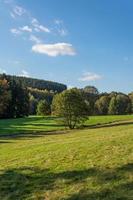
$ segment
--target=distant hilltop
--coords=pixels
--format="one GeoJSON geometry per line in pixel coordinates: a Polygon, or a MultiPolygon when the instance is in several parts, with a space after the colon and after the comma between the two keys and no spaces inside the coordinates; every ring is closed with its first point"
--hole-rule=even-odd
{"type": "MultiPolygon", "coordinates": [[[[17,81],[21,81],[26,87],[36,88],[40,90],[45,90],[45,89],[49,91],[51,90],[55,92],[57,91],[58,92],[62,92],[62,91],[67,89],[67,86],[64,84],[52,81],[45,80],[28,77],[26,77],[11,75],[4,75],[8,78],[9,76],[9,78],[17,81]]],[[[4,76],[2,75],[4,74],[0,74],[0,77],[4,76]]]]}

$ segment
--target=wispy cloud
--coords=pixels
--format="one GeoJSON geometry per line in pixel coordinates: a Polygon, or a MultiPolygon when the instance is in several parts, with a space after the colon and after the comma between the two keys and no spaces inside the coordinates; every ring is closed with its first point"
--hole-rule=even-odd
{"type": "Polygon", "coordinates": [[[57,19],[54,20],[55,28],[57,32],[60,36],[66,36],[68,33],[67,29],[65,27],[63,20],[57,19]]]}
{"type": "Polygon", "coordinates": [[[12,11],[14,15],[19,16],[21,16],[26,13],[26,11],[23,7],[16,5],[14,6],[12,11]]]}
{"type": "Polygon", "coordinates": [[[35,31],[38,32],[42,32],[40,31],[44,32],[49,33],[51,32],[49,28],[46,27],[39,23],[39,21],[35,18],[34,17],[31,21],[32,26],[33,26],[35,31]]]}
{"type": "Polygon", "coordinates": [[[21,31],[19,29],[13,28],[9,30],[11,31],[11,33],[15,35],[20,35],[21,33],[21,31]]]}
{"type": "Polygon", "coordinates": [[[41,39],[40,39],[34,35],[30,35],[30,36],[29,40],[33,42],[38,44],[42,42],[41,39]]]}
{"type": "Polygon", "coordinates": [[[14,28],[10,29],[11,33],[15,34],[16,35],[20,35],[24,32],[28,32],[31,33],[32,31],[32,29],[28,26],[27,25],[22,27],[16,28],[14,28]]]}
{"type": "Polygon", "coordinates": [[[30,28],[30,27],[26,25],[27,26],[25,26],[18,28],[22,31],[28,32],[32,32],[32,28],[30,28]]]}
{"type": "Polygon", "coordinates": [[[94,81],[102,79],[102,76],[98,74],[89,72],[87,72],[83,73],[84,74],[80,77],[82,78],[79,78],[79,81],[94,81]]]}
{"type": "Polygon", "coordinates": [[[39,44],[35,45],[32,47],[32,51],[38,53],[43,54],[54,57],[61,55],[70,55],[72,56],[76,54],[76,53],[73,47],[72,48],[72,44],[66,43],[56,43],[54,44],[39,44]]]}
{"type": "Polygon", "coordinates": [[[20,75],[19,73],[19,76],[24,77],[30,77],[29,73],[27,71],[23,70],[22,71],[20,75]]]}
{"type": "MultiPolygon", "coordinates": [[[[24,20],[20,20],[21,24],[20,26],[11,28],[10,31],[10,32],[16,36],[21,36],[22,39],[27,39],[30,41],[34,42],[34,44],[32,47],[32,51],[34,52],[43,54],[54,57],[61,55],[69,55],[71,56],[76,54],[76,52],[72,45],[72,44],[67,43],[63,42],[57,42],[53,44],[44,44],[42,40],[37,36],[39,33],[51,33],[57,34],[57,33],[61,36],[65,36],[69,33],[68,32],[65,27],[64,24],[63,20],[56,19],[53,23],[53,27],[49,28],[50,27],[45,26],[36,18],[30,14],[31,13],[21,6],[14,3],[14,0],[11,1],[7,0],[8,2],[9,7],[10,7],[9,12],[11,16],[14,20],[18,19],[18,17],[23,19],[24,20]],[[26,22],[26,24],[22,25],[22,22],[26,22]]],[[[20,21],[17,21],[17,25],[18,23],[20,21]]]]}

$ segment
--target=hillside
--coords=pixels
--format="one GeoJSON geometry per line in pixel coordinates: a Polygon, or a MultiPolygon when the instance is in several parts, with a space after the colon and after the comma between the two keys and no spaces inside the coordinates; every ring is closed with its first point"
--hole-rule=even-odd
{"type": "MultiPolygon", "coordinates": [[[[9,78],[17,81],[21,81],[26,87],[36,88],[41,90],[45,90],[45,89],[50,91],[51,90],[55,92],[56,91],[58,92],[62,92],[63,90],[67,89],[67,86],[64,84],[59,83],[51,81],[44,80],[33,78],[26,77],[16,76],[10,75],[6,75],[6,77],[10,77],[9,78]]],[[[4,75],[0,74],[0,77],[4,75]]]]}
{"type": "MultiPolygon", "coordinates": [[[[35,200],[39,199],[56,200],[116,200],[120,199],[127,200],[131,200],[133,196],[133,158],[132,154],[133,144],[133,136],[132,132],[133,128],[133,124],[128,123],[125,115],[125,121],[121,124],[115,124],[114,126],[98,128],[99,127],[93,127],[89,129],[64,132],[57,131],[50,134],[47,132],[38,132],[38,134],[26,134],[19,137],[15,136],[14,137],[4,136],[0,136],[0,143],[1,147],[0,156],[0,199],[5,199],[12,200],[16,199],[23,200],[35,200]]],[[[53,124],[48,119],[44,119],[44,124],[37,119],[34,119],[29,122],[27,117],[27,125],[24,118],[22,124],[25,124],[27,130],[31,128],[30,126],[36,126],[42,130],[41,124],[49,127],[53,124]]],[[[9,124],[9,120],[5,121],[5,125],[7,125],[7,130],[12,128],[16,130],[17,124],[9,124]]],[[[94,117],[90,124],[94,124],[99,119],[94,117]]],[[[103,122],[106,122],[103,117],[103,122]]]]}

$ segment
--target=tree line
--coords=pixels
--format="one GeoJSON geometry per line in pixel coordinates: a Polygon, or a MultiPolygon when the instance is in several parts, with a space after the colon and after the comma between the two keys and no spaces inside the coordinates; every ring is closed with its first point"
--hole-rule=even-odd
{"type": "Polygon", "coordinates": [[[89,111],[91,115],[117,115],[132,114],[133,112],[133,92],[129,93],[131,94],[126,94],[119,92],[103,93],[99,93],[97,88],[96,88],[92,86],[88,86],[83,89],[81,89],[81,92],[84,97],[85,100],[89,107],[89,111]]]}
{"type": "MultiPolygon", "coordinates": [[[[43,89],[32,87],[24,81],[22,80],[35,80],[31,79],[15,77],[4,74],[0,76],[0,118],[11,118],[24,117],[30,115],[50,115],[50,114],[54,115],[61,116],[61,113],[68,111],[71,119],[75,119],[77,121],[83,121],[82,117],[77,119],[72,113],[76,113],[76,115],[81,115],[85,116],[96,115],[116,115],[133,114],[133,92],[129,94],[120,93],[120,92],[103,93],[99,93],[98,89],[93,86],[86,86],[85,88],[79,89],[75,88],[70,90],[66,90],[65,84],[61,90],[49,90],[43,86],[43,89]]],[[[76,122],[73,123],[69,126],[73,127],[76,122]]]]}
{"type": "MultiPolygon", "coordinates": [[[[49,81],[38,79],[27,77],[18,76],[10,75],[6,75],[6,77],[12,81],[14,80],[14,81],[18,82],[18,81],[22,83],[25,87],[36,88],[40,90],[45,90],[45,89],[49,91],[60,92],[61,92],[66,89],[67,89],[67,86],[64,84],[59,83],[51,81],[49,81]]],[[[0,78],[4,77],[3,76],[3,74],[0,74],[0,78]]]]}
{"type": "Polygon", "coordinates": [[[62,123],[71,129],[83,125],[85,120],[91,115],[119,115],[132,114],[133,112],[133,92],[128,95],[121,93],[113,92],[100,94],[97,89],[97,88],[90,86],[88,86],[83,89],[79,89],[75,88],[68,90],[63,91],[62,93],[58,94],[55,95],[52,102],[52,114],[59,117],[64,122],[62,123]]]}

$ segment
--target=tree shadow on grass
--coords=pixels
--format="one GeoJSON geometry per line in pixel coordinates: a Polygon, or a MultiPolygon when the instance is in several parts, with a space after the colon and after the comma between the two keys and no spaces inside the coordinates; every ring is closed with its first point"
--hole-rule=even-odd
{"type": "MultiPolygon", "coordinates": [[[[131,196],[133,193],[133,182],[127,178],[127,173],[132,173],[133,163],[128,164],[123,166],[119,168],[111,169],[108,168],[102,169],[95,167],[83,170],[78,170],[58,172],[57,173],[53,172],[48,169],[42,169],[33,167],[29,167],[13,168],[0,172],[0,199],[13,200],[21,200],[29,198],[32,199],[44,199],[47,191],[53,192],[54,190],[61,189],[72,186],[75,186],[80,183],[84,184],[85,188],[87,187],[87,183],[91,181],[95,183],[100,189],[96,191],[92,188],[85,189],[81,187],[82,188],[79,192],[70,194],[70,195],[58,198],[64,200],[131,200],[131,196]]],[[[61,194],[63,195],[64,190],[61,194]]]]}
{"type": "MultiPolygon", "coordinates": [[[[6,127],[1,130],[5,131],[5,133],[4,134],[0,133],[0,138],[1,140],[14,139],[31,139],[31,138],[47,136],[52,135],[67,134],[71,131],[65,127],[61,124],[49,123],[51,122],[45,123],[47,122],[43,123],[36,124],[33,119],[30,120],[27,118],[29,121],[27,129],[25,128],[27,127],[22,128],[25,124],[25,122],[20,124],[12,125],[10,123],[9,127],[6,127]],[[51,127],[51,129],[46,129],[46,127],[51,127]],[[30,128],[30,126],[33,126],[33,128],[30,128]],[[33,120],[33,122],[31,121],[33,120]],[[7,130],[7,134],[6,132],[7,130]]],[[[78,128],[77,130],[84,130],[88,129],[89,132],[89,129],[93,129],[114,127],[128,125],[133,125],[133,121],[129,121],[125,122],[121,121],[116,121],[118,122],[112,122],[103,124],[87,125],[86,125],[83,127],[78,128]]],[[[45,120],[50,119],[52,118],[50,117],[45,117],[45,120]]],[[[38,121],[38,116],[37,119],[38,121]]],[[[27,122],[26,123],[27,125],[27,122]]]]}
{"type": "Polygon", "coordinates": [[[5,142],[6,144],[5,140],[21,140],[21,139],[25,140],[29,139],[29,140],[34,138],[45,137],[51,136],[54,135],[62,135],[67,134],[71,131],[69,130],[65,129],[67,130],[61,130],[55,131],[57,130],[45,131],[38,131],[28,132],[28,131],[25,133],[23,133],[19,132],[21,133],[12,134],[8,134],[0,135],[0,143],[1,143],[5,142]]]}
{"type": "Polygon", "coordinates": [[[90,190],[85,190],[83,189],[79,191],[79,192],[69,196],[70,197],[64,198],[61,199],[64,200],[132,200],[133,198],[132,199],[133,192],[132,194],[133,186],[133,182],[127,182],[124,184],[119,184],[118,186],[114,186],[111,188],[104,189],[98,192],[93,191],[93,192],[90,190]]]}
{"type": "Polygon", "coordinates": [[[2,140],[1,142],[0,140],[0,144],[4,144],[11,143],[10,141],[6,141],[2,140]]]}

